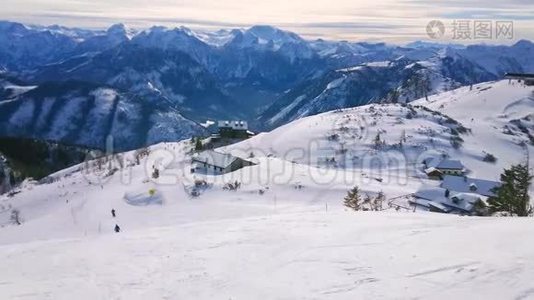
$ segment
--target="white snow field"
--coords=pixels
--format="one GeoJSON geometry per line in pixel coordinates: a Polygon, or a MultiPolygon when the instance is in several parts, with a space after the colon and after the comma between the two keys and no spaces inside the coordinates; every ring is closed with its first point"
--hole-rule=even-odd
{"type": "Polygon", "coordinates": [[[122,154],[123,168],[117,161],[103,162],[100,172],[96,161],[64,170],[53,175],[45,183],[25,182],[12,197],[0,195],[0,299],[400,299],[409,298],[432,299],[534,299],[534,218],[471,217],[440,214],[410,209],[387,209],[381,212],[352,212],[342,206],[347,190],[358,184],[364,193],[384,192],[388,199],[413,193],[422,186],[437,186],[440,182],[426,179],[420,162],[427,157],[445,154],[464,163],[474,177],[496,180],[504,167],[524,161],[529,149],[527,132],[531,133],[534,108],[532,89],[499,81],[463,88],[420,100],[415,103],[445,114],[471,130],[459,135],[464,141],[458,149],[452,148],[450,140],[460,125],[443,116],[419,106],[411,108],[398,105],[375,105],[326,113],[303,119],[220,150],[248,157],[252,151],[257,165],[220,176],[190,174],[191,142],[161,143],[150,148],[150,154],[136,163],[135,151],[122,154]],[[20,210],[22,226],[11,225],[10,216],[12,209],[20,210]],[[483,162],[484,150],[498,158],[495,163],[483,162]],[[225,184],[240,181],[242,187],[236,191],[226,189],[225,184]],[[157,181],[150,179],[153,165],[161,171],[157,181]],[[378,132],[383,142],[377,148],[373,143],[378,132]],[[122,228],[120,233],[112,232],[116,223],[122,228]],[[189,196],[194,188],[201,194],[197,197],[189,196]],[[116,219],[111,216],[111,209],[116,209],[116,219]],[[110,176],[110,167],[119,169],[110,176]],[[402,146],[396,145],[403,137],[402,146]]]}

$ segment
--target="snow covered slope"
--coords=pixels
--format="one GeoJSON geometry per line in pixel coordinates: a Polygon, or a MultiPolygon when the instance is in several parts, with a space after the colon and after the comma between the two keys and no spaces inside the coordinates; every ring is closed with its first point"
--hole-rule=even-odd
{"type": "Polygon", "coordinates": [[[223,149],[247,157],[252,153],[257,164],[222,176],[191,174],[191,142],[163,143],[150,147],[148,157],[145,151],[134,151],[60,171],[39,184],[28,181],[11,196],[0,196],[0,260],[0,287],[7,298],[25,297],[32,299],[77,297],[81,299],[114,298],[278,299],[282,298],[329,299],[386,298],[470,298],[474,289],[481,298],[526,298],[533,297],[534,237],[531,233],[532,219],[462,217],[429,213],[414,213],[410,210],[357,213],[345,210],[342,203],[347,190],[355,185],[372,195],[382,190],[389,199],[412,193],[423,185],[438,185],[420,173],[422,158],[445,154],[463,161],[474,176],[495,180],[503,168],[524,160],[528,137],[531,133],[532,89],[499,81],[459,89],[417,101],[412,105],[372,105],[326,113],[301,119],[277,129],[223,149]],[[14,208],[20,212],[22,226],[10,225],[10,214],[14,208]],[[485,150],[498,157],[495,164],[482,161],[485,150]],[[227,183],[241,182],[239,190],[228,190],[227,183]],[[160,170],[158,180],[151,179],[154,166],[160,170]],[[116,223],[123,229],[118,235],[112,231],[116,223]],[[451,139],[462,145],[453,148],[451,139]],[[111,209],[116,209],[116,219],[111,216],[111,209]]]}
{"type": "MultiPolygon", "coordinates": [[[[476,85],[472,88],[466,87],[431,97],[428,101],[420,100],[413,103],[424,105],[432,109],[443,113],[457,120],[470,129],[470,133],[464,137],[465,141],[461,149],[465,161],[476,176],[498,179],[496,174],[500,174],[499,169],[508,165],[526,161],[527,151],[532,154],[534,142],[534,88],[515,83],[509,84],[507,80],[497,82],[487,83],[476,85]],[[497,158],[496,168],[488,168],[488,164],[479,159],[486,153],[494,154],[497,158]]],[[[532,155],[530,155],[530,165],[533,165],[532,155]]]]}
{"type": "Polygon", "coordinates": [[[503,168],[525,160],[526,146],[532,152],[533,119],[534,105],[533,88],[517,84],[508,84],[508,81],[498,81],[461,88],[416,101],[409,105],[392,104],[378,105],[368,105],[350,109],[338,110],[300,119],[271,131],[230,147],[248,153],[254,151],[256,155],[270,154],[289,160],[316,166],[340,167],[360,170],[365,169],[376,169],[376,159],[386,159],[379,168],[390,172],[398,167],[404,172],[416,176],[421,170],[421,162],[430,156],[443,155],[462,160],[473,175],[497,180],[503,168]],[[484,162],[483,158],[489,152],[497,157],[497,163],[484,162]],[[381,144],[377,149],[375,141],[378,134],[380,138],[381,144]],[[452,146],[457,141],[458,149],[452,146]]]}
{"type": "Polygon", "coordinates": [[[96,237],[83,237],[0,246],[2,294],[7,298],[52,299],[107,299],[111,298],[156,299],[371,299],[423,298],[428,299],[469,299],[475,290],[478,297],[489,299],[530,299],[533,295],[532,283],[534,265],[530,219],[474,219],[434,215],[400,214],[391,213],[375,215],[362,213],[312,211],[295,213],[273,211],[260,216],[224,219],[122,233],[118,235],[106,234],[96,237]]]}

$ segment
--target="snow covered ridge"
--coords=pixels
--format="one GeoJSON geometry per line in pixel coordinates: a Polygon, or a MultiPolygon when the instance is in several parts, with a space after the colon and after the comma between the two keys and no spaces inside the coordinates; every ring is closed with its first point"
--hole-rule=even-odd
{"type": "MultiPolygon", "coordinates": [[[[317,185],[327,186],[332,182],[342,182],[347,185],[358,183],[365,185],[372,181],[390,184],[405,185],[409,179],[424,182],[427,178],[425,171],[429,166],[426,162],[432,157],[435,164],[447,159],[458,160],[465,164],[467,174],[495,181],[502,170],[515,162],[520,162],[531,137],[523,132],[534,130],[527,121],[522,123],[518,129],[516,120],[526,120],[522,115],[532,103],[529,97],[530,90],[522,86],[509,85],[505,80],[497,83],[488,83],[457,90],[424,100],[417,101],[412,105],[394,104],[365,106],[351,109],[339,110],[301,119],[270,132],[218,150],[253,162],[257,165],[223,176],[226,182],[238,181],[248,185],[260,179],[262,184],[287,184],[294,181],[298,169],[317,185]],[[482,121],[476,121],[474,115],[461,116],[471,104],[476,107],[482,121]],[[261,173],[265,170],[278,170],[279,174],[262,178],[261,173]],[[484,160],[488,153],[496,157],[495,162],[490,163],[484,160]],[[507,95],[509,100],[502,102],[501,95],[507,95]],[[505,109],[507,116],[497,112],[505,109]],[[482,103],[489,108],[484,109],[482,103]]],[[[155,147],[144,162],[144,176],[150,178],[154,168],[163,170],[153,183],[175,185],[184,180],[189,184],[193,184],[197,176],[191,176],[191,157],[172,151],[177,145],[155,147]],[[168,165],[175,166],[167,173],[168,165]]],[[[125,185],[131,184],[131,174],[120,175],[125,185]]],[[[122,157],[122,164],[128,164],[131,154],[122,157]]],[[[91,173],[95,168],[84,168],[91,173]]],[[[119,172],[128,171],[120,167],[119,172]]]]}
{"type": "MultiPolygon", "coordinates": [[[[264,178],[263,184],[269,184],[268,180],[275,178],[287,183],[294,179],[295,169],[303,165],[308,167],[306,176],[311,178],[316,184],[328,185],[332,181],[341,181],[347,184],[353,183],[356,177],[363,185],[370,181],[404,184],[407,177],[426,180],[425,170],[429,167],[424,163],[431,157],[437,162],[447,159],[459,160],[466,165],[468,174],[480,176],[486,179],[497,180],[501,171],[522,157],[525,145],[529,145],[533,129],[527,112],[532,105],[528,87],[510,85],[505,80],[497,83],[487,83],[468,88],[463,88],[408,105],[401,104],[369,105],[351,109],[339,110],[301,119],[272,131],[231,146],[218,150],[245,159],[262,160],[260,167],[252,167],[227,175],[228,182],[239,181],[247,184],[259,177],[258,173],[265,169],[271,170],[283,166],[280,176],[264,178]],[[483,159],[489,153],[496,157],[496,162],[490,164],[483,159]],[[481,116],[479,122],[471,113],[463,114],[468,111],[477,111],[481,116]],[[506,94],[507,100],[503,102],[501,96],[506,94]],[[354,172],[359,173],[360,177],[354,176],[354,172]]],[[[161,184],[178,184],[178,178],[186,179],[191,184],[196,178],[186,175],[191,172],[190,158],[166,148],[157,147],[150,154],[144,165],[145,176],[149,179],[153,168],[167,169],[166,165],[181,165],[169,174],[162,172],[155,182],[161,184]]],[[[107,103],[116,96],[115,91],[103,89],[92,92],[107,103]]],[[[121,174],[124,184],[130,184],[131,174],[121,174]]],[[[132,154],[126,154],[120,164],[128,164],[132,154]]],[[[115,153],[116,149],[110,148],[107,153],[115,153]]],[[[94,167],[85,169],[90,172],[95,171],[94,167]]],[[[120,172],[129,170],[121,167],[120,172]]]]}
{"type": "MultiPolygon", "coordinates": [[[[257,166],[245,168],[239,172],[234,172],[223,176],[226,182],[238,181],[244,184],[250,184],[260,180],[261,184],[288,184],[294,181],[298,169],[317,186],[328,186],[333,182],[342,182],[347,185],[358,183],[365,185],[372,181],[388,184],[394,182],[399,185],[406,184],[406,177],[427,178],[420,166],[429,157],[444,160],[448,151],[460,132],[464,134],[470,130],[449,117],[423,107],[391,104],[366,106],[355,109],[341,110],[303,119],[277,130],[217,151],[252,161],[257,166]],[[262,142],[272,136],[277,136],[278,132],[282,132],[284,137],[291,139],[292,144],[269,147],[262,142]],[[387,124],[409,128],[392,132],[381,127],[387,124]],[[300,124],[311,124],[320,120],[321,124],[311,131],[300,124]],[[277,170],[275,176],[262,177],[263,170],[277,170]],[[430,135],[441,135],[433,139],[430,145],[425,145],[424,140],[430,135]],[[364,170],[358,176],[346,170],[364,170]],[[403,121],[406,116],[411,116],[408,122],[403,121]],[[309,134],[300,133],[301,128],[309,134]],[[284,128],[292,128],[289,133],[284,128]]],[[[143,164],[145,177],[150,178],[154,169],[162,170],[152,182],[164,185],[176,185],[182,181],[190,185],[197,180],[196,176],[190,176],[192,156],[188,158],[183,153],[174,151],[177,145],[165,144],[151,148],[143,164]],[[168,169],[168,165],[181,167],[168,169]]],[[[127,185],[131,184],[132,174],[124,165],[129,165],[133,159],[131,152],[119,157],[110,155],[112,161],[99,164],[116,166],[123,184],[127,185]]],[[[107,168],[96,168],[85,165],[78,168],[91,182],[96,181],[90,177],[100,178],[101,172],[107,172],[107,168]]],[[[115,153],[114,149],[110,148],[107,153],[115,153]]]]}

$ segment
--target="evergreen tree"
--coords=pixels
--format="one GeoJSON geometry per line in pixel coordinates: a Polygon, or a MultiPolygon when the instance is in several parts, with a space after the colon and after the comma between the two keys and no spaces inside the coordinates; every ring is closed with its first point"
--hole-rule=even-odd
{"type": "Polygon", "coordinates": [[[492,191],[497,195],[489,199],[488,202],[489,208],[491,212],[508,212],[511,214],[519,216],[529,216],[532,212],[528,190],[533,177],[529,173],[528,166],[519,164],[518,165],[514,165],[509,169],[505,169],[501,177],[501,186],[492,191]]]}
{"type": "Polygon", "coordinates": [[[344,199],[344,205],[356,211],[361,210],[362,201],[359,189],[356,185],[355,187],[348,191],[347,195],[344,199]]]}
{"type": "Polygon", "coordinates": [[[203,148],[202,142],[200,138],[197,138],[196,141],[195,146],[195,150],[197,151],[201,151],[203,148]]]}
{"type": "Polygon", "coordinates": [[[377,133],[377,134],[374,139],[374,146],[376,150],[377,148],[377,150],[381,148],[382,144],[381,137],[380,138],[380,133],[377,133]]]}

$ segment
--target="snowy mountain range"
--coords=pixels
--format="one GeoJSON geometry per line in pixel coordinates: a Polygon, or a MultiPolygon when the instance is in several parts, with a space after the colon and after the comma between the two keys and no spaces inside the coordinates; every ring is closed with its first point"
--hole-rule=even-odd
{"type": "MultiPolygon", "coordinates": [[[[197,32],[185,27],[169,28],[158,26],[143,30],[130,29],[119,23],[106,30],[92,30],[51,26],[31,26],[5,21],[0,23],[0,71],[21,87],[45,87],[32,92],[36,94],[51,85],[59,89],[57,95],[68,95],[81,84],[112,90],[129,99],[135,99],[145,111],[157,111],[187,124],[183,130],[171,130],[158,137],[150,134],[124,145],[132,149],[149,142],[165,141],[169,138],[184,138],[203,130],[193,122],[204,122],[208,119],[247,119],[255,130],[272,129],[296,119],[330,110],[378,102],[405,102],[462,86],[501,78],[505,72],[534,72],[534,44],[529,41],[521,41],[512,46],[497,46],[483,45],[469,46],[414,43],[404,46],[338,41],[306,40],[294,33],[263,25],[242,29],[197,32]]],[[[45,138],[52,138],[67,142],[86,143],[95,136],[79,129],[80,138],[73,134],[46,134],[33,125],[10,124],[10,120],[19,120],[16,111],[26,111],[27,99],[23,94],[11,99],[10,109],[3,109],[1,122],[19,129],[3,133],[45,138]]],[[[132,121],[127,131],[134,132],[141,126],[147,131],[160,132],[165,130],[153,128],[157,122],[142,122],[144,126],[132,121]]],[[[67,108],[52,116],[58,124],[69,118],[67,108]]],[[[97,127],[98,120],[89,115],[84,121],[97,127]]],[[[28,113],[26,124],[33,124],[37,118],[28,113]]],[[[103,141],[106,137],[98,136],[97,141],[103,141]]],[[[143,120],[156,119],[144,115],[143,120]]],[[[94,141],[90,146],[103,144],[94,141]]],[[[89,95],[85,90],[77,94],[89,95]]]]}

